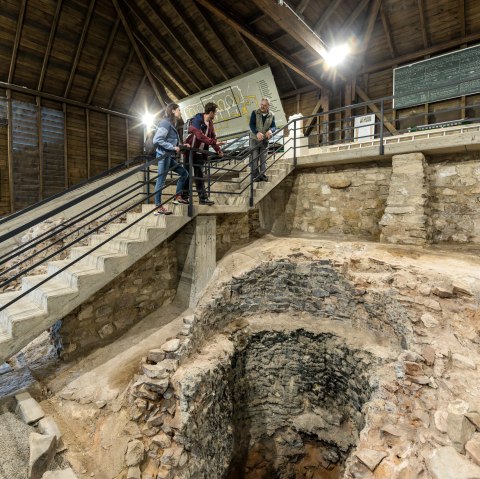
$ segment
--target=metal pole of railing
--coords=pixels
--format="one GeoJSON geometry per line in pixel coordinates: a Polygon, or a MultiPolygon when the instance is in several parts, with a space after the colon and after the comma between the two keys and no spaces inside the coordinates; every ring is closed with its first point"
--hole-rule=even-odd
{"type": "Polygon", "coordinates": [[[380,152],[379,150],[380,155],[384,155],[383,132],[384,134],[384,101],[382,98],[381,103],[380,122],[380,152]]]}
{"type": "Polygon", "coordinates": [[[189,181],[188,190],[189,198],[188,211],[188,215],[189,217],[193,217],[193,151],[191,150],[189,154],[189,181]]]}
{"type": "Polygon", "coordinates": [[[209,158],[207,158],[207,196],[210,197],[211,187],[211,163],[209,158]]]}
{"type": "Polygon", "coordinates": [[[250,173],[250,194],[249,203],[250,207],[254,207],[254,178],[253,157],[253,153],[252,151],[249,157],[250,173]]]}
{"type": "Polygon", "coordinates": [[[297,126],[296,122],[297,120],[295,119],[293,124],[294,126],[294,136],[293,147],[294,151],[293,153],[294,167],[298,166],[297,165],[297,141],[296,143],[297,135],[297,126]]]}
{"type": "MultiPolygon", "coordinates": [[[[146,166],[144,172],[144,180],[146,183],[147,205],[148,204],[150,204],[150,166],[146,166]]],[[[147,160],[145,160],[145,165],[147,162],[147,160]]]]}

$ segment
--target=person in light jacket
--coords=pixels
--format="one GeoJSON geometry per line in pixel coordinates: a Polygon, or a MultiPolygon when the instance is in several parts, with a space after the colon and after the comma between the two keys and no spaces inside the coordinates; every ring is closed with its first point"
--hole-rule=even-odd
{"type": "Polygon", "coordinates": [[[176,126],[177,120],[181,118],[181,113],[179,105],[175,103],[167,104],[165,113],[165,117],[159,124],[153,139],[153,143],[156,149],[156,157],[160,158],[158,164],[158,175],[155,187],[154,201],[158,208],[155,212],[155,215],[166,214],[171,214],[172,212],[166,209],[161,203],[161,196],[166,177],[170,169],[180,176],[177,182],[176,193],[173,204],[188,204],[188,199],[184,197],[188,178],[188,173],[186,169],[176,161],[175,156],[180,150],[180,145],[181,141],[176,126]]]}
{"type": "Polygon", "coordinates": [[[270,112],[270,101],[266,98],[262,98],[259,109],[252,111],[249,124],[250,130],[250,144],[252,148],[252,166],[254,181],[268,181],[266,174],[266,163],[268,148],[268,143],[276,129],[275,119],[274,115],[270,112]]]}

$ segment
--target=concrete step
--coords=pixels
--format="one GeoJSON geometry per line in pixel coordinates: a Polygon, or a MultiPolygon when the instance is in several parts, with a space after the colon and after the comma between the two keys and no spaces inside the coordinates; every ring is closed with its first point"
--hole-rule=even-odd
{"type": "Polygon", "coordinates": [[[56,278],[73,288],[81,289],[92,283],[90,282],[97,281],[104,273],[104,272],[88,265],[77,263],[70,266],[71,260],[67,259],[54,261],[48,263],[47,274],[52,275],[57,273],[56,278]],[[69,267],[60,273],[57,272],[66,267],[69,267]]]}

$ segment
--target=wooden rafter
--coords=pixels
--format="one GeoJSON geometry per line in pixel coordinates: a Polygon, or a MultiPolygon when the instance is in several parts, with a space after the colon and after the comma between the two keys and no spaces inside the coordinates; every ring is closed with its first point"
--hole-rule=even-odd
{"type": "Polygon", "coordinates": [[[129,67],[132,61],[134,53],[134,52],[133,48],[130,52],[128,57],[121,71],[121,73],[117,80],[112,96],[109,103],[108,108],[111,109],[116,99],[121,86],[127,73],[129,67]]]}
{"type": "Polygon", "coordinates": [[[191,91],[186,88],[176,77],[176,73],[167,62],[163,60],[163,56],[159,51],[154,48],[148,40],[142,33],[137,31],[134,35],[143,48],[158,64],[161,67],[162,71],[165,75],[165,80],[160,80],[157,75],[155,78],[179,98],[190,95],[191,91]]]}
{"type": "Polygon", "coordinates": [[[94,8],[96,0],[91,0],[83,26],[80,38],[78,43],[74,60],[70,71],[70,75],[65,89],[64,96],[66,98],[68,97],[73,81],[81,54],[83,49],[83,46],[92,15],[94,8]]]}
{"type": "Polygon", "coordinates": [[[160,104],[165,107],[166,103],[162,97],[154,79],[149,69],[141,51],[138,46],[125,16],[118,3],[118,0],[111,0],[118,15],[126,32],[132,46],[150,83],[160,104]]]}
{"type": "Polygon", "coordinates": [[[374,0],[370,13],[368,20],[367,25],[363,39],[363,47],[362,45],[363,50],[367,50],[374,28],[382,2],[382,0],[374,0]]]}
{"type": "Polygon", "coordinates": [[[321,30],[328,20],[333,13],[341,2],[343,0],[335,0],[330,2],[327,8],[319,19],[315,24],[312,29],[317,32],[321,31],[321,30]]]}
{"type": "Polygon", "coordinates": [[[369,73],[384,70],[393,66],[410,62],[414,60],[419,59],[427,55],[432,55],[446,51],[464,44],[468,44],[476,42],[480,39],[480,33],[476,33],[464,37],[455,39],[444,43],[429,47],[430,48],[415,51],[390,60],[377,63],[373,65],[369,65],[362,69],[361,73],[369,73]]]}
{"type": "MultiPolygon", "coordinates": [[[[151,38],[157,39],[159,35],[155,32],[159,29],[138,6],[136,1],[125,0],[125,3],[140,21],[148,32],[151,38]]],[[[182,60],[175,52],[175,48],[165,48],[166,51],[176,65],[175,70],[181,72],[180,78],[191,78],[192,76],[191,72],[186,69],[182,60]]],[[[182,86],[184,86],[186,91],[192,92],[191,88],[187,88],[182,80],[182,86]]],[[[202,89],[194,82],[195,87],[198,92],[202,89]]]]}
{"type": "Polygon", "coordinates": [[[279,5],[272,5],[271,0],[256,0],[257,7],[264,11],[283,31],[287,33],[301,45],[305,48],[307,48],[318,54],[322,55],[325,51],[325,44],[309,29],[297,18],[297,16],[288,9],[279,5]]]}
{"type": "Polygon", "coordinates": [[[107,59],[109,58],[114,39],[120,24],[120,20],[118,16],[111,31],[106,45],[103,51],[103,54],[99,65],[97,69],[97,73],[91,88],[89,94],[87,101],[87,105],[91,103],[93,99],[100,79],[104,69],[107,59]]]}
{"type": "MultiPolygon", "coordinates": [[[[184,28],[192,35],[195,40],[196,44],[200,46],[200,48],[210,60],[223,78],[224,80],[228,80],[228,76],[222,68],[218,64],[216,59],[210,52],[206,47],[204,43],[200,40],[199,36],[199,32],[190,22],[186,21],[184,14],[178,6],[175,0],[173,1],[169,0],[165,0],[177,14],[181,21],[184,28]]],[[[205,65],[203,68],[207,68],[205,65]]]]}
{"type": "Polygon", "coordinates": [[[352,12],[347,19],[343,24],[340,29],[341,32],[344,32],[350,28],[361,13],[364,12],[370,0],[361,0],[357,5],[355,9],[352,12]]]}
{"type": "MultiPolygon", "coordinates": [[[[197,71],[206,81],[210,86],[214,85],[213,81],[210,78],[204,71],[204,66],[199,62],[192,56],[192,52],[187,49],[187,42],[185,38],[181,35],[179,29],[174,27],[166,17],[162,15],[157,15],[155,18],[155,22],[157,23],[174,38],[176,47],[177,47],[182,51],[184,55],[190,59],[197,69],[197,71]]],[[[152,0],[146,0],[146,3],[154,13],[158,12],[158,9],[152,0]]]]}
{"type": "Polygon", "coordinates": [[[459,19],[461,32],[461,35],[464,36],[466,35],[466,27],[465,6],[465,0],[458,0],[459,19]]]}
{"type": "Polygon", "coordinates": [[[218,27],[217,28],[213,28],[210,21],[207,17],[202,9],[193,2],[192,1],[193,10],[198,13],[204,23],[211,32],[212,32],[213,36],[217,38],[218,42],[225,47],[223,50],[225,52],[240,74],[244,73],[244,70],[238,62],[236,58],[232,54],[229,48],[227,47],[228,43],[218,27]]]}
{"type": "Polygon", "coordinates": [[[110,110],[106,108],[99,107],[86,104],[86,103],[70,99],[63,98],[63,97],[48,93],[9,83],[0,81],[0,88],[1,88],[43,98],[54,101],[59,103],[63,103],[74,106],[89,109],[89,110],[121,117],[131,117],[130,115],[120,112],[110,110]]]}
{"type": "Polygon", "coordinates": [[[142,79],[138,85],[135,92],[131,103],[128,110],[131,114],[134,105],[135,105],[136,102],[139,94],[141,90],[142,90],[146,80],[146,76],[144,75],[142,78],[142,79]]]}
{"type": "Polygon", "coordinates": [[[311,0],[301,0],[301,1],[296,10],[296,13],[300,15],[303,15],[304,12],[307,8],[311,0]]]}
{"type": "Polygon", "coordinates": [[[417,0],[418,7],[419,11],[420,22],[420,26],[422,34],[423,42],[425,50],[429,45],[427,28],[426,21],[425,17],[424,4],[423,0],[417,0]]]}
{"type": "Polygon", "coordinates": [[[264,12],[260,12],[248,20],[247,20],[246,24],[250,26],[255,24],[264,19],[268,17],[267,16],[264,12]]]}
{"type": "Polygon", "coordinates": [[[16,60],[21,37],[23,28],[23,24],[26,7],[27,0],[22,0],[19,11],[19,15],[17,21],[16,31],[12,53],[7,83],[12,83],[13,79],[16,64],[16,60]]]}
{"type": "Polygon", "coordinates": [[[395,45],[394,44],[390,27],[383,3],[382,2],[380,9],[380,14],[383,27],[388,46],[391,54],[392,58],[396,57],[395,45]]]}
{"type": "Polygon", "coordinates": [[[242,22],[236,19],[232,13],[224,11],[214,0],[196,0],[223,21],[228,24],[265,51],[297,73],[311,83],[321,89],[325,87],[320,81],[306,70],[303,65],[298,64],[284,53],[273,47],[265,40],[260,36],[254,32],[242,22]]]}
{"type": "Polygon", "coordinates": [[[241,33],[236,30],[234,30],[237,36],[241,42],[243,46],[250,54],[254,60],[257,65],[257,66],[261,66],[262,63],[260,61],[257,54],[253,51],[247,40],[243,36],[241,33]]]}
{"type": "Polygon", "coordinates": [[[50,55],[53,42],[57,28],[61,10],[62,4],[62,0],[58,0],[56,8],[52,22],[48,41],[43,61],[38,84],[37,88],[40,92],[43,88],[43,85],[50,55]]]}
{"type": "Polygon", "coordinates": [[[285,65],[284,63],[280,62],[280,64],[286,76],[290,82],[293,88],[297,91],[298,87],[294,81],[288,69],[285,65]]]}

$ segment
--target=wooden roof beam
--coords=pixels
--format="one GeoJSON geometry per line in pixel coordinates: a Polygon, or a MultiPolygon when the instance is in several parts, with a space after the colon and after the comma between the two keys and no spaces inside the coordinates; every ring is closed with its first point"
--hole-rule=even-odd
{"type": "Polygon", "coordinates": [[[132,46],[150,83],[160,104],[164,107],[166,106],[166,102],[162,97],[153,77],[141,52],[133,35],[129,25],[125,16],[118,3],[118,0],[111,0],[118,15],[126,32],[132,46]]]}
{"type": "MultiPolygon", "coordinates": [[[[158,34],[154,33],[159,29],[153,23],[137,5],[136,1],[132,2],[129,0],[123,0],[128,7],[135,15],[143,25],[149,34],[154,38],[161,43],[158,39],[158,34]]],[[[175,52],[174,48],[166,48],[162,45],[175,64],[177,69],[181,72],[183,77],[191,79],[193,75],[185,68],[184,63],[175,52]]],[[[181,84],[185,91],[192,93],[192,89],[186,86],[184,82],[177,82],[177,83],[181,84]]],[[[201,91],[201,87],[194,82],[195,88],[197,91],[201,91]]]]}
{"type": "MultiPolygon", "coordinates": [[[[169,0],[164,0],[169,4],[172,9],[176,12],[186,30],[191,34],[200,48],[210,60],[223,78],[224,80],[228,80],[228,76],[225,72],[218,64],[216,59],[205,46],[203,42],[199,39],[199,35],[197,31],[192,28],[191,22],[187,22],[185,19],[184,13],[181,11],[176,2],[177,0],[173,1],[169,0]]],[[[208,68],[205,65],[203,68],[204,69],[208,68]]]]}
{"type": "Polygon", "coordinates": [[[132,61],[134,53],[134,49],[131,49],[128,57],[121,71],[121,73],[117,80],[117,82],[113,92],[112,96],[108,105],[108,108],[111,109],[116,99],[121,86],[126,75],[128,69],[132,61]]]}
{"type": "Polygon", "coordinates": [[[181,82],[176,79],[176,73],[167,62],[162,59],[163,55],[153,47],[147,38],[141,32],[135,32],[134,35],[144,49],[158,64],[169,79],[171,83],[159,80],[164,86],[168,87],[177,98],[181,98],[184,96],[189,96],[192,92],[184,87],[181,82]]]}
{"type": "MultiPolygon", "coordinates": [[[[191,55],[192,52],[188,50],[185,45],[187,45],[185,38],[180,35],[179,29],[176,29],[165,16],[160,15],[155,15],[155,22],[158,22],[163,28],[166,31],[173,37],[177,45],[184,55],[189,58],[198,70],[200,74],[206,81],[211,87],[215,84],[210,78],[204,71],[204,66],[191,55]]],[[[158,9],[152,0],[146,0],[147,5],[148,5],[153,13],[157,14],[158,9]]]]}
{"type": "Polygon", "coordinates": [[[134,94],[133,99],[128,110],[130,114],[131,113],[134,105],[135,105],[136,102],[139,94],[141,90],[142,90],[146,80],[146,76],[144,74],[142,78],[142,79],[138,85],[134,94]]]}
{"type": "Polygon", "coordinates": [[[314,76],[307,71],[303,65],[298,64],[276,48],[272,47],[268,40],[263,38],[254,32],[242,22],[236,19],[232,13],[224,10],[213,0],[195,0],[199,3],[216,15],[216,16],[246,37],[276,59],[283,63],[318,88],[325,88],[325,85],[314,76]]]}
{"type": "Polygon", "coordinates": [[[40,76],[37,88],[38,92],[42,90],[47,68],[53,42],[57,28],[61,10],[62,4],[62,0],[58,0],[56,8],[52,22],[48,41],[41,69],[40,76]]]}
{"type": "Polygon", "coordinates": [[[321,30],[328,20],[333,13],[341,2],[343,0],[335,0],[330,2],[327,8],[319,19],[315,24],[312,29],[317,32],[321,31],[321,30]]]}
{"type": "Polygon", "coordinates": [[[236,34],[242,43],[244,47],[250,54],[254,60],[257,66],[260,67],[262,63],[259,59],[257,54],[253,51],[247,40],[243,37],[243,35],[236,30],[234,30],[236,34]]]}
{"type": "MultiPolygon", "coordinates": [[[[220,32],[219,28],[213,28],[210,24],[210,22],[203,11],[192,1],[193,8],[200,16],[209,30],[211,31],[214,37],[216,37],[220,44],[224,46],[229,46],[224,36],[220,32]]],[[[244,69],[240,66],[237,60],[231,53],[229,48],[224,48],[224,50],[237,70],[240,74],[244,73],[244,69]]]]}
{"type": "Polygon", "coordinates": [[[254,16],[246,22],[249,26],[253,25],[258,22],[266,18],[267,16],[264,12],[260,12],[254,16]]]}
{"type": "Polygon", "coordinates": [[[466,27],[465,6],[465,0],[458,0],[459,19],[460,23],[461,35],[464,36],[466,35],[466,27]]]}
{"type": "Polygon", "coordinates": [[[363,51],[367,50],[374,28],[382,2],[382,0],[374,0],[370,13],[365,33],[363,38],[363,42],[362,49],[363,51]]]}
{"type": "Polygon", "coordinates": [[[19,15],[17,21],[16,31],[12,53],[7,83],[11,83],[13,80],[17,55],[23,28],[24,17],[25,13],[27,0],[22,0],[19,11],[19,15]]]}
{"type": "Polygon", "coordinates": [[[73,81],[76,71],[82,50],[88,28],[94,8],[96,0],[91,0],[84,23],[79,41],[77,47],[75,56],[74,61],[72,65],[69,78],[65,89],[64,96],[66,98],[68,97],[73,81]]]}
{"type": "Polygon", "coordinates": [[[393,66],[410,62],[414,60],[419,59],[427,55],[433,55],[459,46],[465,44],[473,43],[480,40],[480,33],[475,33],[465,37],[459,38],[421,50],[417,50],[408,54],[389,60],[384,61],[373,65],[368,65],[362,69],[360,73],[370,73],[387,69],[393,66]]]}
{"type": "Polygon", "coordinates": [[[420,23],[423,41],[424,46],[425,50],[429,45],[427,28],[425,16],[424,5],[423,0],[417,0],[417,3],[419,11],[420,23]]]}
{"type": "Polygon", "coordinates": [[[342,33],[344,32],[351,27],[360,14],[365,10],[370,0],[361,0],[357,5],[345,22],[343,24],[340,30],[342,33]]]}
{"type": "Polygon", "coordinates": [[[294,90],[297,90],[298,88],[298,87],[294,81],[288,69],[285,65],[284,63],[280,62],[280,64],[286,76],[290,82],[294,90]]]}
{"type": "Polygon", "coordinates": [[[91,88],[90,89],[89,95],[87,100],[87,104],[91,104],[95,94],[99,81],[104,69],[107,59],[110,55],[111,50],[115,36],[118,30],[120,23],[120,19],[117,17],[113,28],[110,33],[107,43],[103,51],[103,54],[99,65],[97,69],[97,73],[91,88]]]}
{"type": "Polygon", "coordinates": [[[307,8],[311,0],[301,0],[300,4],[299,5],[296,10],[296,13],[300,15],[303,15],[304,12],[307,8]]]}
{"type": "Polygon", "coordinates": [[[380,11],[381,19],[385,35],[390,52],[392,58],[396,57],[395,45],[394,44],[390,27],[383,3],[382,2],[380,9],[380,11]]]}

